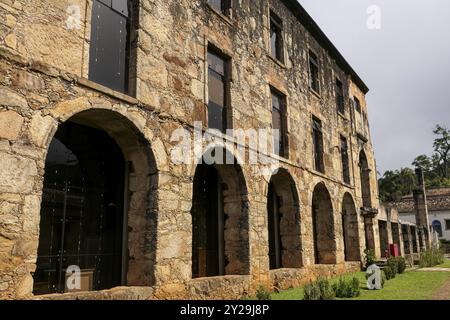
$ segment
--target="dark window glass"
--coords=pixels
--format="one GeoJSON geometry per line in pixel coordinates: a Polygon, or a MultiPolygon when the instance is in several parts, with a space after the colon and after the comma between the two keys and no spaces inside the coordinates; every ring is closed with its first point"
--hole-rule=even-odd
{"type": "Polygon", "coordinates": [[[43,185],[43,195],[40,218],[40,234],[37,261],[37,268],[34,274],[34,291],[35,295],[67,292],[67,268],[74,265],[79,266],[83,275],[82,290],[101,290],[113,288],[122,284],[122,264],[124,256],[122,251],[123,239],[123,219],[125,174],[125,160],[120,149],[106,132],[70,122],[66,122],[60,126],[51,143],[45,166],[45,175],[43,185]]]}
{"type": "Polygon", "coordinates": [[[359,113],[361,113],[361,105],[359,100],[355,97],[354,98],[355,110],[359,113]]]}
{"type": "Polygon", "coordinates": [[[319,65],[317,57],[314,53],[310,51],[309,54],[310,75],[310,85],[313,90],[318,93],[320,93],[319,76],[319,65]]]}
{"type": "Polygon", "coordinates": [[[212,51],[208,51],[208,56],[208,90],[209,94],[208,111],[208,121],[209,127],[224,132],[227,128],[227,110],[226,106],[227,102],[227,93],[228,89],[227,74],[227,61],[212,51]]]}
{"type": "Polygon", "coordinates": [[[446,230],[450,230],[450,220],[445,220],[446,226],[446,230]]]}
{"type": "Polygon", "coordinates": [[[232,8],[231,1],[233,0],[208,0],[208,3],[214,8],[223,14],[227,16],[230,16],[231,14],[231,6],[232,8]]]}
{"type": "Polygon", "coordinates": [[[274,149],[275,154],[285,157],[287,156],[287,149],[286,145],[287,141],[286,122],[286,101],[284,96],[276,92],[272,91],[272,126],[274,130],[278,130],[278,134],[274,133],[274,149]]]}
{"type": "Polygon", "coordinates": [[[90,53],[89,78],[90,80],[120,92],[126,93],[128,89],[129,42],[129,1],[123,0],[94,0],[93,4],[90,53]]]}
{"type": "Polygon", "coordinates": [[[314,117],[313,120],[313,143],[314,149],[315,169],[316,171],[324,173],[323,151],[323,141],[322,124],[320,120],[314,117]]]}
{"type": "Polygon", "coordinates": [[[344,98],[343,85],[341,81],[337,79],[336,80],[336,103],[338,112],[342,114],[345,114],[344,98]]]}
{"type": "Polygon", "coordinates": [[[347,140],[346,138],[341,136],[341,154],[343,173],[343,181],[348,184],[350,183],[350,179],[349,162],[348,145],[347,140]]]}
{"type": "Polygon", "coordinates": [[[283,52],[282,29],[282,23],[280,19],[275,15],[271,12],[270,23],[270,35],[271,55],[272,57],[282,62],[284,62],[283,56],[283,52]]]}

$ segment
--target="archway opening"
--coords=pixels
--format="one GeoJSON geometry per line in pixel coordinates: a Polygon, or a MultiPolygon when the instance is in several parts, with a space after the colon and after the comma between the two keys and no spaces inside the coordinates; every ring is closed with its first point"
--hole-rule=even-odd
{"type": "MultiPolygon", "coordinates": [[[[192,215],[192,278],[209,277],[227,275],[244,275],[249,273],[249,254],[248,199],[244,176],[240,167],[234,159],[234,164],[209,164],[202,163],[197,166],[194,179],[192,215]]],[[[227,154],[226,158],[230,160],[230,154],[222,149],[221,153],[227,154]]],[[[216,149],[212,153],[220,151],[216,149]]]]}
{"type": "Polygon", "coordinates": [[[391,227],[392,233],[393,243],[397,246],[399,255],[402,255],[402,251],[400,239],[400,230],[399,223],[393,222],[391,223],[391,227]]]}
{"type": "Polygon", "coordinates": [[[50,144],[46,158],[41,209],[40,232],[36,270],[33,275],[34,279],[34,290],[35,295],[79,291],[90,291],[108,289],[123,285],[149,285],[153,282],[154,249],[157,244],[150,241],[156,233],[154,229],[149,231],[150,226],[154,226],[156,202],[157,170],[150,147],[134,125],[122,115],[107,110],[90,110],[78,114],[59,126],[50,144]],[[135,238],[141,239],[138,243],[135,238]]]}
{"type": "Polygon", "coordinates": [[[302,266],[300,221],[299,202],[298,197],[294,181],[289,173],[285,169],[280,169],[271,179],[269,184],[267,208],[268,216],[269,252],[269,257],[270,269],[289,268],[299,268],[302,266]]]}
{"type": "Polygon", "coordinates": [[[360,245],[359,234],[359,226],[358,217],[355,205],[353,199],[351,195],[347,193],[344,196],[342,207],[342,218],[343,232],[345,256],[345,261],[360,261],[361,259],[360,245]]]}
{"type": "Polygon", "coordinates": [[[389,248],[388,229],[388,225],[386,221],[380,220],[378,221],[379,233],[379,240],[381,256],[384,257],[388,257],[389,255],[389,248]]]}
{"type": "Polygon", "coordinates": [[[314,244],[314,256],[316,264],[336,264],[336,244],[334,222],[333,208],[330,195],[324,184],[320,183],[316,187],[313,194],[312,207],[313,232],[314,244]]]}
{"type": "Polygon", "coordinates": [[[360,175],[362,199],[363,199],[363,207],[367,208],[371,208],[372,206],[371,198],[370,175],[371,170],[370,170],[368,162],[366,155],[364,151],[361,151],[359,158],[360,175]]]}

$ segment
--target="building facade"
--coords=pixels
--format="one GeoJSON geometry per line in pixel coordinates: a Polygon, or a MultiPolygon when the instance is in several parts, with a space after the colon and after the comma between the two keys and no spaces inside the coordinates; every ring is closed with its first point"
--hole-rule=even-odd
{"type": "MultiPolygon", "coordinates": [[[[433,230],[436,231],[440,239],[450,241],[450,189],[437,189],[427,190],[427,199],[429,215],[429,222],[433,230]]],[[[414,199],[412,195],[409,195],[402,198],[402,200],[395,203],[398,208],[400,218],[405,221],[411,223],[416,224],[416,216],[414,210],[414,199]]]]}
{"type": "Polygon", "coordinates": [[[282,288],[303,284],[319,276],[329,276],[359,269],[366,247],[382,256],[379,237],[376,167],[370,135],[365,98],[368,88],[296,0],[220,1],[192,0],[162,1],[70,0],[56,1],[1,0],[0,15],[0,299],[45,298],[144,299],[199,298],[238,298],[262,286],[282,288]],[[251,162],[256,147],[259,161],[251,162]],[[260,132],[256,146],[251,143],[260,132]]]}

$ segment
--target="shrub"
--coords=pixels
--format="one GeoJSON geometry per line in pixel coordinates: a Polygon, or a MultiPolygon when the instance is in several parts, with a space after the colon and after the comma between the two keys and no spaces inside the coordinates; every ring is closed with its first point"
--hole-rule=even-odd
{"type": "Polygon", "coordinates": [[[398,261],[395,257],[391,257],[387,259],[387,264],[390,268],[392,273],[392,278],[395,278],[398,272],[398,261]]]}
{"type": "Polygon", "coordinates": [[[314,282],[311,283],[305,286],[304,291],[304,296],[303,300],[334,300],[335,296],[332,286],[331,286],[329,281],[325,279],[319,279],[318,281],[314,282]]]}
{"type": "Polygon", "coordinates": [[[433,267],[438,265],[444,263],[445,259],[445,256],[443,251],[439,249],[435,248],[433,248],[425,251],[421,253],[419,263],[419,267],[422,268],[429,267],[433,267]]]}
{"type": "Polygon", "coordinates": [[[336,297],[341,298],[351,298],[356,297],[360,295],[360,284],[359,280],[355,277],[353,279],[345,280],[344,278],[340,278],[338,283],[332,285],[336,297]]]}
{"type": "Polygon", "coordinates": [[[365,257],[365,265],[366,269],[370,266],[374,264],[375,264],[376,260],[375,251],[371,249],[367,249],[364,251],[365,257]]]}
{"type": "Polygon", "coordinates": [[[261,285],[258,290],[257,289],[256,296],[257,300],[271,300],[271,296],[269,291],[266,290],[264,286],[261,285]]]}
{"type": "Polygon", "coordinates": [[[398,257],[397,260],[398,272],[399,274],[403,274],[405,272],[406,268],[406,259],[403,257],[398,257]]]}
{"type": "Polygon", "coordinates": [[[385,266],[382,270],[387,280],[391,280],[391,279],[395,278],[394,270],[393,270],[391,266],[387,265],[388,266],[385,266]]]}

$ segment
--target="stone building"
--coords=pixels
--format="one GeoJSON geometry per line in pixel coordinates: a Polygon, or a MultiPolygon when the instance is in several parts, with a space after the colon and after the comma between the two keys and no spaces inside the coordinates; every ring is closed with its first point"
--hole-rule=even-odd
{"type": "MultiPolygon", "coordinates": [[[[446,188],[436,189],[427,190],[426,194],[427,200],[427,205],[429,213],[429,222],[433,230],[437,232],[440,239],[450,241],[450,189],[446,188]]],[[[411,223],[416,224],[415,204],[413,195],[408,195],[403,197],[400,201],[395,202],[395,204],[398,209],[400,218],[404,221],[411,223]]]]}
{"type": "Polygon", "coordinates": [[[0,299],[44,298],[131,299],[200,298],[238,298],[260,286],[284,288],[302,284],[320,276],[329,276],[359,269],[365,247],[374,249],[381,256],[377,218],[378,207],[376,170],[365,99],[368,88],[303,8],[294,0],[219,1],[193,0],[60,0],[0,0],[0,299]],[[242,142],[226,128],[247,133],[259,130],[269,132],[267,149],[257,152],[265,161],[249,164],[253,149],[250,136],[242,142]],[[81,275],[81,293],[68,285],[72,275],[81,275]],[[201,161],[203,155],[230,160],[225,163],[201,161]],[[197,142],[179,147],[181,139],[197,142]],[[193,161],[175,161],[183,156],[193,161]]]}

